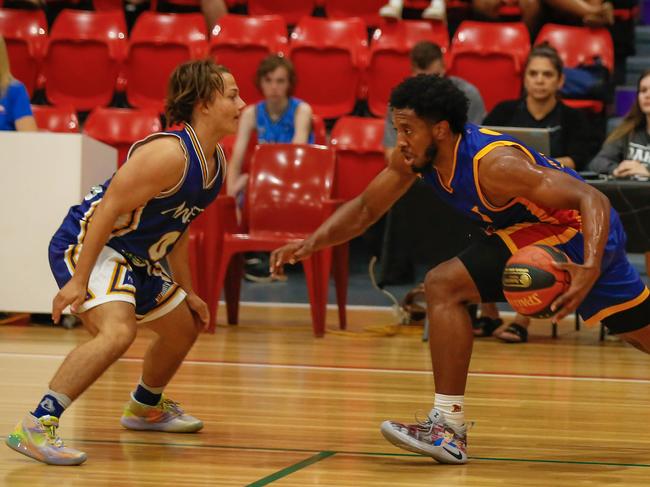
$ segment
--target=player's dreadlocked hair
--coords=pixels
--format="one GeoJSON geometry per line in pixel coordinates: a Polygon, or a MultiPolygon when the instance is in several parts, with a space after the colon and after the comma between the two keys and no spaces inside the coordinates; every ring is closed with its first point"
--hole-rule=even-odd
{"type": "Polygon", "coordinates": [[[395,109],[412,109],[418,117],[433,123],[443,120],[448,121],[452,131],[459,134],[467,121],[467,114],[469,103],[467,98],[463,92],[455,86],[453,82],[447,78],[434,75],[420,75],[408,78],[398,85],[391,93],[390,102],[391,107],[395,109]]]}
{"type": "Polygon", "coordinates": [[[224,82],[222,74],[230,71],[223,66],[215,64],[211,59],[203,59],[184,63],[178,66],[171,74],[169,80],[167,97],[165,105],[165,112],[168,126],[180,123],[187,123],[191,122],[194,106],[198,103],[208,103],[213,101],[217,92],[223,95],[224,91],[224,82]]]}

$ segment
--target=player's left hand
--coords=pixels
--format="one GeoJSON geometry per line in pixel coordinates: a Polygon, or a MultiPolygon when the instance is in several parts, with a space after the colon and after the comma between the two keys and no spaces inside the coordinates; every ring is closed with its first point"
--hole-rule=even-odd
{"type": "Polygon", "coordinates": [[[193,293],[189,293],[186,297],[186,301],[191,311],[194,316],[200,323],[202,331],[208,331],[209,324],[210,320],[210,314],[209,309],[207,305],[197,294],[193,293]]]}
{"type": "Polygon", "coordinates": [[[595,283],[600,275],[600,268],[595,266],[588,266],[582,265],[572,262],[552,262],[556,268],[568,271],[571,276],[571,283],[568,290],[554,301],[551,308],[555,313],[551,320],[553,323],[557,323],[567,315],[574,312],[584,299],[595,283]]]}

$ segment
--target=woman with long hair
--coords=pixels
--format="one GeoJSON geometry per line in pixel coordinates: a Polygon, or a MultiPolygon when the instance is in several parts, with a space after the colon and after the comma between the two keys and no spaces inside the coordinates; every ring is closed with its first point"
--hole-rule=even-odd
{"type": "Polygon", "coordinates": [[[633,178],[645,180],[650,177],[650,135],[649,131],[650,107],[650,68],[641,74],[637,83],[637,94],[634,104],[619,126],[608,136],[601,150],[590,164],[590,169],[598,173],[609,174],[617,178],[633,178]]]}
{"type": "Polygon", "coordinates": [[[31,108],[29,96],[24,84],[14,78],[11,73],[9,59],[4,38],[0,35],[0,130],[9,131],[34,131],[38,130],[31,108]]]}

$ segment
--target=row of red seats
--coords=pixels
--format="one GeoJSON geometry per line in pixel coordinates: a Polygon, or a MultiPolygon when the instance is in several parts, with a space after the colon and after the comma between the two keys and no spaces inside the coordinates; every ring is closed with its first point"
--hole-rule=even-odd
{"type": "MultiPolygon", "coordinates": [[[[368,47],[365,22],[358,18],[333,20],[311,17],[302,17],[288,41],[284,21],[276,16],[257,17],[226,15],[216,25],[208,42],[202,16],[195,14],[160,14],[146,12],[139,17],[128,41],[121,12],[62,11],[47,38],[44,25],[31,13],[0,9],[0,32],[6,37],[15,75],[33,90],[39,71],[48,101],[54,104],[71,105],[80,111],[110,104],[115,90],[125,90],[129,105],[161,111],[169,73],[182,61],[203,57],[208,53],[230,68],[237,79],[244,99],[250,103],[260,98],[252,80],[259,60],[270,52],[287,53],[296,67],[298,82],[295,95],[306,100],[323,118],[335,118],[352,112],[357,99],[367,99],[371,114],[384,116],[390,90],[410,72],[408,52],[417,41],[428,40],[438,43],[447,52],[449,42],[445,24],[425,21],[390,22],[376,30],[368,47]]],[[[520,93],[523,62],[530,49],[528,33],[523,23],[486,23],[467,21],[459,25],[448,53],[448,72],[472,82],[479,88],[489,111],[500,100],[516,97],[520,93]]],[[[560,52],[569,67],[599,55],[608,68],[613,69],[614,56],[611,36],[607,30],[546,24],[535,42],[549,40],[560,52]]]]}

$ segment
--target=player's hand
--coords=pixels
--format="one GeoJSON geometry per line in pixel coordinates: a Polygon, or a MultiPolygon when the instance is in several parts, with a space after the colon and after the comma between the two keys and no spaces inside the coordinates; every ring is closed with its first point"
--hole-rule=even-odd
{"type": "Polygon", "coordinates": [[[310,256],[312,252],[308,247],[304,240],[300,242],[290,243],[273,251],[270,257],[270,271],[272,275],[279,275],[283,274],[283,266],[288,263],[290,264],[294,264],[310,256]]]}
{"type": "Polygon", "coordinates": [[[567,315],[574,312],[584,299],[600,276],[600,268],[595,266],[588,266],[577,264],[573,262],[552,262],[556,268],[568,271],[571,277],[571,283],[568,290],[556,299],[551,306],[551,310],[555,312],[554,316],[550,319],[553,323],[557,323],[567,315]]]}
{"type": "Polygon", "coordinates": [[[66,307],[69,305],[72,313],[76,313],[81,305],[85,302],[87,294],[87,288],[86,283],[72,277],[59,291],[53,299],[52,310],[52,318],[54,323],[59,324],[61,316],[66,307]]]}
{"type": "Polygon", "coordinates": [[[206,303],[195,293],[189,293],[186,297],[186,301],[189,308],[194,316],[196,322],[197,319],[201,327],[202,331],[208,331],[209,324],[210,320],[210,314],[209,309],[206,303]]]}

